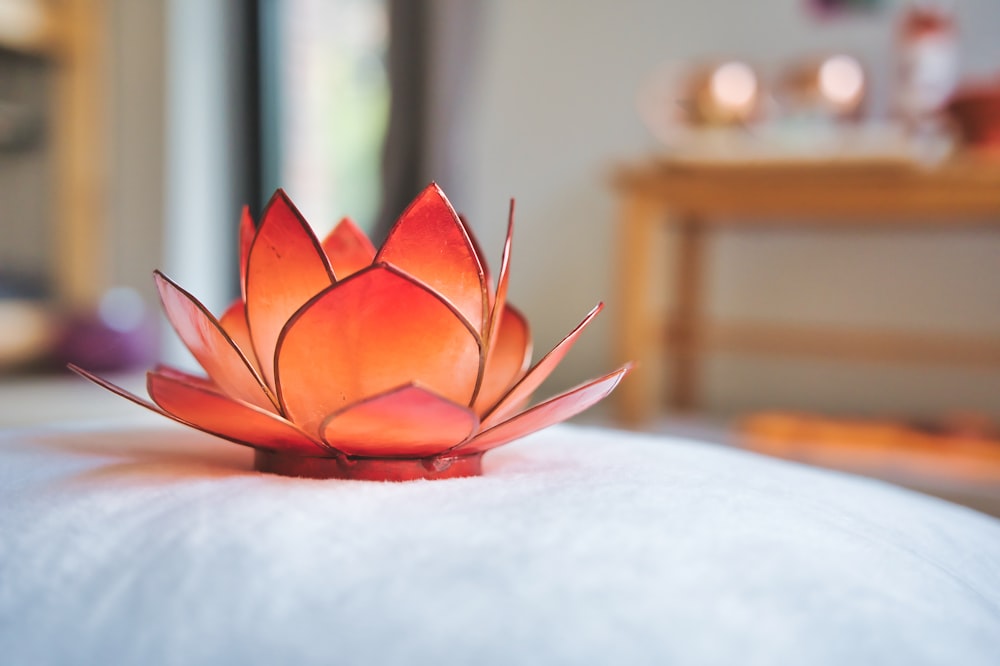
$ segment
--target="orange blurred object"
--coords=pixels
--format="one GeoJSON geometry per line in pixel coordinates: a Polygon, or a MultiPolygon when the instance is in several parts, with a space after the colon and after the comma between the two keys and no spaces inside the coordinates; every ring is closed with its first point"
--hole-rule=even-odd
{"type": "Polygon", "coordinates": [[[797,61],[786,71],[780,81],[777,96],[784,114],[792,116],[806,115],[837,118],[858,118],[866,95],[866,78],[864,68],[856,58],[846,54],[835,54],[822,58],[797,61]]]}
{"type": "Polygon", "coordinates": [[[770,455],[813,464],[865,473],[888,469],[917,475],[980,483],[1000,483],[1000,433],[988,418],[971,414],[956,415],[934,427],[924,427],[888,420],[837,419],[805,414],[771,412],[752,415],[740,426],[741,442],[746,448],[770,455]]]}
{"type": "Polygon", "coordinates": [[[256,469],[291,476],[392,480],[479,475],[484,452],[577,414],[607,396],[629,370],[627,366],[525,410],[532,393],[546,379],[600,309],[600,305],[530,370],[532,344],[527,320],[506,301],[513,218],[513,206],[498,280],[494,285],[479,247],[438,186],[429,185],[403,213],[380,250],[346,217],[321,243],[283,191],[278,191],[267,206],[258,230],[245,209],[239,237],[242,295],[217,319],[197,300],[158,271],[155,278],[167,318],[208,376],[198,377],[162,365],[148,373],[147,387],[152,403],[79,368],[72,369],[105,388],[185,425],[257,449],[256,469]]]}
{"type": "Polygon", "coordinates": [[[687,82],[686,87],[690,103],[685,106],[687,121],[694,125],[719,126],[739,124],[752,120],[759,112],[761,94],[757,74],[749,64],[735,60],[715,65],[696,71],[687,82]]]}

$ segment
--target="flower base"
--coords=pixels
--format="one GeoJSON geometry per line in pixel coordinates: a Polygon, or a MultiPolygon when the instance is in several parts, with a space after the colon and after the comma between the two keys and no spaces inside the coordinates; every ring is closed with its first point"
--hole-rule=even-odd
{"type": "Polygon", "coordinates": [[[304,457],[257,450],[254,467],[258,471],[286,476],[321,479],[342,479],[376,481],[406,481],[422,479],[442,479],[482,475],[482,453],[461,456],[422,458],[400,458],[304,457]]]}

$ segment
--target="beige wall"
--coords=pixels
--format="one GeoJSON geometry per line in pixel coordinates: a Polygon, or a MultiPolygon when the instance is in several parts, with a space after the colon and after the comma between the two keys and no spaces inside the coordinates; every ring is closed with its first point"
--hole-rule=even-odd
{"type": "MultiPolygon", "coordinates": [[[[46,147],[52,143],[44,135],[44,129],[37,129],[30,144],[20,143],[0,149],[0,271],[32,276],[44,274],[51,260],[49,251],[51,231],[47,223],[51,215],[51,203],[50,174],[53,168],[51,156],[46,147]]],[[[15,118],[30,112],[32,125],[43,128],[51,115],[49,108],[51,75],[46,63],[40,59],[6,52],[0,60],[3,87],[0,91],[0,102],[16,113],[15,118]]]]}
{"type": "MultiPolygon", "coordinates": [[[[802,11],[803,0],[713,0],[664,2],[656,0],[508,0],[487,4],[472,97],[464,102],[470,113],[460,128],[467,140],[450,155],[458,166],[452,190],[458,207],[467,211],[486,244],[498,255],[508,197],[518,197],[518,221],[512,283],[513,298],[534,321],[537,345],[548,349],[599,299],[609,300],[608,309],[556,375],[554,384],[569,385],[611,367],[610,328],[615,314],[613,283],[614,201],[605,181],[609,167],[616,161],[657,150],[634,110],[634,98],[644,76],[664,61],[724,54],[748,59],[769,71],[797,56],[838,49],[859,55],[870,67],[876,88],[875,109],[885,109],[891,49],[891,11],[876,18],[818,22],[802,11]]],[[[894,233],[773,231],[765,233],[725,232],[714,238],[710,253],[710,310],[715,315],[770,320],[945,329],[1000,335],[1000,233],[985,231],[894,233]]],[[[844,411],[938,413],[947,409],[976,408],[1000,415],[1000,373],[977,370],[721,356],[708,363],[708,406],[721,414],[769,405],[844,411]]],[[[990,0],[958,1],[965,44],[965,71],[977,74],[1000,68],[1000,4],[990,0]]]]}
{"type": "Polygon", "coordinates": [[[152,269],[163,265],[164,186],[165,66],[165,0],[148,0],[141,2],[113,0],[109,17],[110,126],[111,144],[109,190],[110,237],[108,254],[112,259],[111,279],[116,284],[124,284],[140,289],[149,304],[156,308],[152,269]]]}
{"type": "MultiPolygon", "coordinates": [[[[104,90],[95,90],[95,94],[107,94],[100,108],[107,113],[99,133],[107,137],[104,155],[92,155],[92,169],[107,171],[95,180],[103,185],[97,199],[103,212],[101,223],[85,233],[100,235],[100,254],[88,260],[109,264],[94,272],[98,291],[119,284],[139,288],[152,303],[151,267],[161,264],[163,213],[163,115],[164,91],[163,0],[140,2],[109,0],[96,32],[108,38],[99,45],[99,60],[104,63],[104,90]]],[[[13,76],[5,70],[5,93],[13,93],[16,99],[41,106],[48,125],[43,142],[33,150],[0,154],[0,258],[5,269],[48,274],[54,282],[57,274],[59,221],[55,199],[60,171],[56,167],[60,136],[54,124],[60,116],[56,69],[61,61],[53,56],[18,68],[13,76]]]]}

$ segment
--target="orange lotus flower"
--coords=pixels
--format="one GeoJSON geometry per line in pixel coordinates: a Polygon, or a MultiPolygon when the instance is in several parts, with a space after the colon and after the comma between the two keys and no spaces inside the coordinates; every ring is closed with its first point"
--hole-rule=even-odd
{"type": "Polygon", "coordinates": [[[240,230],[241,296],[218,318],[162,273],[154,275],[164,309],[174,329],[207,374],[207,379],[161,365],[148,373],[147,389],[153,404],[79,368],[71,369],[117,394],[188,426],[256,449],[257,470],[297,476],[399,480],[477,475],[484,452],[577,414],[609,394],[630,368],[625,367],[525,410],[528,399],[562,359],[602,306],[598,307],[530,370],[531,339],[526,318],[506,302],[513,208],[496,288],[473,236],[436,184],[430,186],[406,209],[378,252],[355,224],[346,218],[321,242],[282,190],[275,193],[265,210],[258,230],[244,208],[240,230]]]}

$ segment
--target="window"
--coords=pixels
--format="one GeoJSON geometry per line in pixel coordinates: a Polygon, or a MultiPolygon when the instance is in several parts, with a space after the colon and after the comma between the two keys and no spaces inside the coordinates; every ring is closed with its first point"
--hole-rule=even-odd
{"type": "Polygon", "coordinates": [[[283,187],[320,236],[347,214],[370,233],[381,202],[381,158],[389,111],[389,87],[386,65],[388,41],[388,21],[386,0],[281,0],[261,4],[262,102],[262,182],[267,196],[277,187],[283,187]]]}

